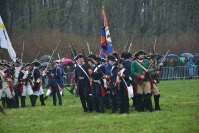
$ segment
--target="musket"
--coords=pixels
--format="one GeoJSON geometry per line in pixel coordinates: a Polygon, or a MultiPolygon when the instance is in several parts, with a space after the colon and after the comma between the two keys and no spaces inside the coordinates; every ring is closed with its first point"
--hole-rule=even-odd
{"type": "MultiPolygon", "coordinates": [[[[120,61],[119,48],[119,44],[118,46],[118,72],[120,72],[120,61]]],[[[118,82],[118,90],[120,90],[120,82],[118,82]]],[[[120,77],[119,78],[120,80],[120,77]]]]}
{"type": "Polygon", "coordinates": [[[38,52],[35,59],[37,60],[38,56],[40,52],[39,50],[38,52]]]}
{"type": "Polygon", "coordinates": [[[89,66],[88,61],[85,54],[84,50],[82,48],[82,53],[84,57],[84,60],[86,69],[89,69],[89,66]]]}
{"type": "Polygon", "coordinates": [[[70,44],[69,43],[69,47],[73,57],[74,59],[75,55],[70,44]]]}
{"type": "Polygon", "coordinates": [[[156,45],[156,40],[157,38],[155,36],[155,41],[152,51],[153,56],[153,60],[148,69],[152,67],[153,65],[155,68],[155,63],[156,59],[155,55],[156,45]]]}
{"type": "Polygon", "coordinates": [[[124,52],[125,51],[128,44],[129,38],[128,38],[127,42],[124,48],[124,52]]]}
{"type": "Polygon", "coordinates": [[[132,47],[133,36],[132,34],[132,38],[128,51],[129,53],[132,47]]]}
{"type": "Polygon", "coordinates": [[[23,61],[23,57],[24,47],[24,41],[23,43],[23,48],[21,54],[21,63],[23,62],[22,59],[23,61]]]}
{"type": "Polygon", "coordinates": [[[50,68],[48,68],[52,59],[53,56],[55,52],[59,46],[60,45],[60,41],[59,41],[56,47],[53,51],[51,55],[50,59],[46,68],[43,72],[45,72],[50,68]]]}
{"type": "Polygon", "coordinates": [[[132,42],[131,42],[129,47],[128,52],[130,52],[132,47],[132,42]]]}
{"type": "Polygon", "coordinates": [[[72,45],[71,45],[73,49],[75,57],[77,55],[78,55],[74,46],[72,42],[72,45]]]}
{"type": "MultiPolygon", "coordinates": [[[[145,79],[149,79],[149,80],[151,83],[152,86],[151,74],[149,70],[150,69],[147,69],[143,66],[137,61],[135,61],[145,72],[145,76],[144,74],[145,78],[145,79]]],[[[143,80],[142,81],[141,79],[140,84],[142,84],[143,80]]],[[[153,89],[153,86],[152,87],[153,89]]]]}
{"type": "MultiPolygon", "coordinates": [[[[164,63],[163,62],[168,54],[169,53],[169,49],[166,54],[164,56],[160,63],[164,63]]],[[[162,68],[159,66],[158,70],[160,70],[162,68]]]]}
{"type": "Polygon", "coordinates": [[[90,55],[91,52],[90,51],[89,43],[87,42],[88,54],[90,55]]]}
{"type": "Polygon", "coordinates": [[[58,58],[60,60],[59,52],[58,54],[57,52],[58,58]]]}

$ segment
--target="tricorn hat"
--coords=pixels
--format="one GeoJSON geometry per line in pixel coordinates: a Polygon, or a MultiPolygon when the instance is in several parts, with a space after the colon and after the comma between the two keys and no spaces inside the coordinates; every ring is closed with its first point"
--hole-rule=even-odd
{"type": "Polygon", "coordinates": [[[94,58],[92,58],[92,59],[98,62],[102,61],[101,60],[101,58],[97,55],[96,54],[94,58]]]}
{"type": "Polygon", "coordinates": [[[143,55],[147,55],[145,51],[144,50],[141,50],[137,51],[134,55],[135,59],[136,58],[140,55],[143,54],[143,55]]]}
{"type": "Polygon", "coordinates": [[[78,60],[79,58],[83,58],[84,56],[80,54],[76,55],[74,58],[74,60],[78,60]]]}
{"type": "Polygon", "coordinates": [[[126,59],[131,58],[132,54],[129,52],[122,52],[121,57],[122,58],[126,59]]]}
{"type": "Polygon", "coordinates": [[[22,63],[21,59],[18,59],[17,57],[16,62],[17,63],[21,64],[22,63]]]}
{"type": "Polygon", "coordinates": [[[115,57],[112,55],[108,55],[107,60],[116,61],[117,60],[116,57],[115,57]]]}
{"type": "Polygon", "coordinates": [[[30,63],[26,63],[22,66],[24,67],[31,66],[31,64],[30,63]]]}
{"type": "Polygon", "coordinates": [[[35,60],[30,64],[32,64],[37,67],[41,65],[42,64],[39,60],[35,60]]]}
{"type": "Polygon", "coordinates": [[[111,54],[111,55],[115,57],[117,60],[118,58],[118,53],[114,52],[111,54]]]}

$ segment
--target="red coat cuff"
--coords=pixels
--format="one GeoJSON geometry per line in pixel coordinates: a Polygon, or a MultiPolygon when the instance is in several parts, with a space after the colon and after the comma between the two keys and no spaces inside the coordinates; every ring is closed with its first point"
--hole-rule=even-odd
{"type": "Polygon", "coordinates": [[[160,74],[156,71],[155,74],[157,76],[160,74]]]}
{"type": "Polygon", "coordinates": [[[138,74],[137,77],[139,80],[141,78],[141,74],[138,74]]]}

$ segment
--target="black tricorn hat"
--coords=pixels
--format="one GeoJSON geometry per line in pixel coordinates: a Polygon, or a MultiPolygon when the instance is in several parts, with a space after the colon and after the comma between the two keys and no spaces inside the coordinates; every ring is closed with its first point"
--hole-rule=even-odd
{"type": "Polygon", "coordinates": [[[0,61],[0,66],[4,66],[6,64],[4,62],[0,61]]]}
{"type": "Polygon", "coordinates": [[[108,55],[107,60],[116,61],[118,59],[112,55],[108,55]]]}
{"type": "Polygon", "coordinates": [[[22,66],[24,67],[31,66],[31,63],[26,63],[22,66]]]}
{"type": "Polygon", "coordinates": [[[100,60],[102,59],[98,56],[100,55],[95,55],[94,59],[93,57],[92,59],[98,62],[102,61],[100,60]]]}
{"type": "Polygon", "coordinates": [[[41,65],[42,64],[39,60],[35,60],[30,64],[32,64],[37,67],[41,65]]]}
{"type": "Polygon", "coordinates": [[[140,55],[143,54],[143,55],[147,55],[145,51],[144,50],[141,50],[137,51],[134,55],[135,59],[136,58],[140,55]]]}
{"type": "Polygon", "coordinates": [[[91,54],[87,56],[89,57],[87,58],[91,58],[94,59],[96,56],[97,55],[91,54]]]}
{"type": "Polygon", "coordinates": [[[115,57],[117,60],[118,58],[118,53],[114,52],[111,54],[111,55],[115,57]]]}
{"type": "Polygon", "coordinates": [[[9,67],[12,66],[8,63],[6,62],[2,62],[1,60],[0,65],[3,66],[9,67]]]}
{"type": "Polygon", "coordinates": [[[21,64],[22,63],[21,59],[18,59],[17,57],[16,62],[17,63],[21,64]]]}
{"type": "Polygon", "coordinates": [[[79,58],[83,58],[84,56],[80,54],[76,55],[74,58],[74,60],[78,60],[79,58]]]}
{"type": "Polygon", "coordinates": [[[122,58],[127,59],[132,57],[132,54],[129,52],[122,52],[121,57],[122,58]]]}

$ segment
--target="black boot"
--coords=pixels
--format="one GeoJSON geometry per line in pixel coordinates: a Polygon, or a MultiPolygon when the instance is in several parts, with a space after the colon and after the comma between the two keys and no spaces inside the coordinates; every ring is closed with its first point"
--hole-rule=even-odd
{"type": "Polygon", "coordinates": [[[11,104],[12,106],[12,104],[10,99],[6,97],[6,102],[7,108],[12,108],[11,104]]]}
{"type": "Polygon", "coordinates": [[[33,98],[34,102],[33,104],[35,107],[36,103],[38,96],[37,95],[33,95],[33,98]]]}
{"type": "Polygon", "coordinates": [[[148,94],[144,94],[146,95],[144,96],[146,108],[151,112],[153,111],[152,102],[151,98],[151,94],[149,92],[148,94]]]}
{"type": "Polygon", "coordinates": [[[44,99],[44,94],[43,94],[39,96],[41,97],[40,98],[41,106],[45,106],[44,99]]]}
{"type": "Polygon", "coordinates": [[[26,106],[25,100],[26,96],[22,96],[20,97],[21,99],[21,107],[23,108],[27,107],[26,106]]]}
{"type": "Polygon", "coordinates": [[[155,106],[155,110],[159,110],[160,111],[161,110],[159,104],[159,102],[160,94],[158,95],[154,95],[155,106]]]}
{"type": "Polygon", "coordinates": [[[19,108],[19,97],[16,93],[15,95],[15,98],[16,108],[19,108]]]}
{"type": "Polygon", "coordinates": [[[35,106],[35,102],[34,95],[29,95],[30,101],[32,106],[34,107],[35,106]]]}
{"type": "Polygon", "coordinates": [[[136,108],[136,94],[132,99],[133,103],[132,107],[136,108]]]}
{"type": "Polygon", "coordinates": [[[5,116],[6,114],[3,107],[0,105],[0,112],[4,114],[5,116]]]}
{"type": "Polygon", "coordinates": [[[129,100],[126,100],[124,103],[124,113],[129,114],[129,100]]]}
{"type": "Polygon", "coordinates": [[[103,99],[99,98],[99,102],[100,112],[102,113],[106,112],[104,110],[104,106],[102,102],[102,100],[103,99]]]}
{"type": "Polygon", "coordinates": [[[13,99],[10,99],[12,109],[13,108],[18,108],[17,105],[16,99],[15,98],[11,98],[13,99]]]}
{"type": "Polygon", "coordinates": [[[111,101],[111,105],[112,113],[116,113],[116,112],[118,109],[118,101],[116,96],[112,96],[111,101]]]}
{"type": "Polygon", "coordinates": [[[59,105],[62,106],[62,97],[59,91],[57,95],[58,97],[59,105]]]}
{"type": "Polygon", "coordinates": [[[88,110],[86,106],[86,101],[84,99],[80,99],[81,101],[82,107],[85,113],[86,112],[88,111],[88,110]]]}
{"type": "Polygon", "coordinates": [[[144,111],[143,108],[143,95],[141,94],[137,94],[136,99],[136,111],[139,112],[143,112],[144,111]]]}
{"type": "Polygon", "coordinates": [[[119,108],[119,114],[125,113],[124,112],[124,107],[122,102],[120,101],[118,102],[119,108]]]}
{"type": "Polygon", "coordinates": [[[56,94],[54,93],[52,94],[53,98],[53,105],[56,106],[56,102],[57,98],[56,100],[56,94]]]}
{"type": "Polygon", "coordinates": [[[92,104],[90,99],[89,98],[86,100],[88,108],[88,112],[91,113],[93,110],[92,104]]]}
{"type": "Polygon", "coordinates": [[[6,108],[7,107],[6,102],[6,97],[2,97],[1,100],[2,98],[2,102],[3,108],[6,108]]]}

